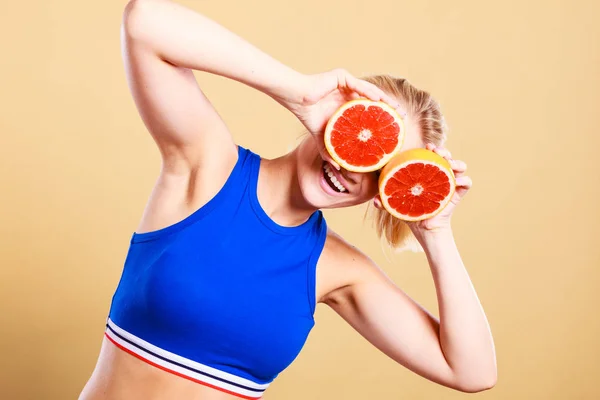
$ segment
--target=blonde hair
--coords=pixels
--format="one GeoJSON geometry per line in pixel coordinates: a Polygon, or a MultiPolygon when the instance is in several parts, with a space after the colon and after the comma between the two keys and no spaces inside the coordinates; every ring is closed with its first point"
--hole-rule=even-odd
{"type": "MultiPolygon", "coordinates": [[[[388,75],[374,75],[360,78],[377,86],[388,94],[398,99],[407,113],[407,117],[413,119],[419,127],[423,143],[432,143],[438,146],[443,145],[447,137],[447,127],[438,102],[426,91],[418,89],[405,79],[388,75]]],[[[406,223],[394,217],[384,209],[377,209],[370,202],[365,213],[365,219],[372,207],[373,213],[373,224],[379,238],[385,240],[395,251],[410,250],[417,252],[423,249],[406,223]]]]}

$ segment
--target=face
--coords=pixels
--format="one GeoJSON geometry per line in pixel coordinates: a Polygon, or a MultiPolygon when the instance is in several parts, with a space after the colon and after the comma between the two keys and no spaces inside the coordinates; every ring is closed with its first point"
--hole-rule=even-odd
{"type": "MultiPolygon", "coordinates": [[[[315,139],[312,135],[307,135],[296,150],[298,163],[298,178],[303,197],[313,207],[321,209],[346,207],[361,204],[374,198],[378,193],[378,182],[380,170],[367,173],[360,173],[348,171],[342,168],[339,172],[323,159],[318,151],[315,139]],[[331,179],[325,177],[328,173],[332,173],[339,184],[343,186],[345,190],[341,192],[335,189],[331,179]]],[[[406,133],[401,151],[419,147],[425,147],[417,126],[416,127],[408,116],[405,120],[406,133]]]]}

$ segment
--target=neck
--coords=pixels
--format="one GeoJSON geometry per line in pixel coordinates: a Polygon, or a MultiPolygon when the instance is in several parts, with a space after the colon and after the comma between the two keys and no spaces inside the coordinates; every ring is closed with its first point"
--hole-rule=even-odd
{"type": "Polygon", "coordinates": [[[297,167],[297,151],[295,150],[277,158],[269,160],[264,158],[261,162],[261,166],[259,174],[259,182],[257,190],[259,201],[266,214],[278,224],[284,226],[298,226],[305,222],[317,209],[306,202],[301,192],[298,180],[297,167]]]}

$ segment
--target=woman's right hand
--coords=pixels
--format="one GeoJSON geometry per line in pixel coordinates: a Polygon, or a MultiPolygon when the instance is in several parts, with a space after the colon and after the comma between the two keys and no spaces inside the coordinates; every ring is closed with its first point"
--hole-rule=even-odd
{"type": "Polygon", "coordinates": [[[359,98],[365,98],[375,101],[383,101],[395,109],[399,108],[399,102],[375,85],[355,77],[343,69],[336,69],[328,72],[312,75],[303,75],[298,85],[300,92],[297,96],[289,96],[294,99],[280,102],[297,117],[316,140],[321,156],[339,170],[339,165],[331,158],[324,145],[324,131],[328,121],[337,109],[348,101],[359,98]]]}

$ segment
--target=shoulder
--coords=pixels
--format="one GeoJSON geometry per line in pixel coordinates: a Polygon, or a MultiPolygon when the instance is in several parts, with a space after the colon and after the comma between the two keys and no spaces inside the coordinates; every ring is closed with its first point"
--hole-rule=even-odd
{"type": "Polygon", "coordinates": [[[355,285],[366,280],[375,275],[381,276],[382,272],[373,260],[361,250],[347,241],[328,227],[327,235],[322,253],[319,259],[317,271],[319,280],[319,302],[328,303],[333,300],[337,293],[352,289],[355,285]]]}
{"type": "Polygon", "coordinates": [[[254,153],[244,147],[236,145],[233,153],[222,154],[220,161],[222,165],[218,168],[209,161],[203,160],[190,168],[191,163],[175,164],[164,162],[161,171],[145,208],[144,213],[135,233],[145,233],[167,227],[186,218],[204,206],[227,187],[237,187],[240,181],[247,180],[251,158],[254,153]]]}

